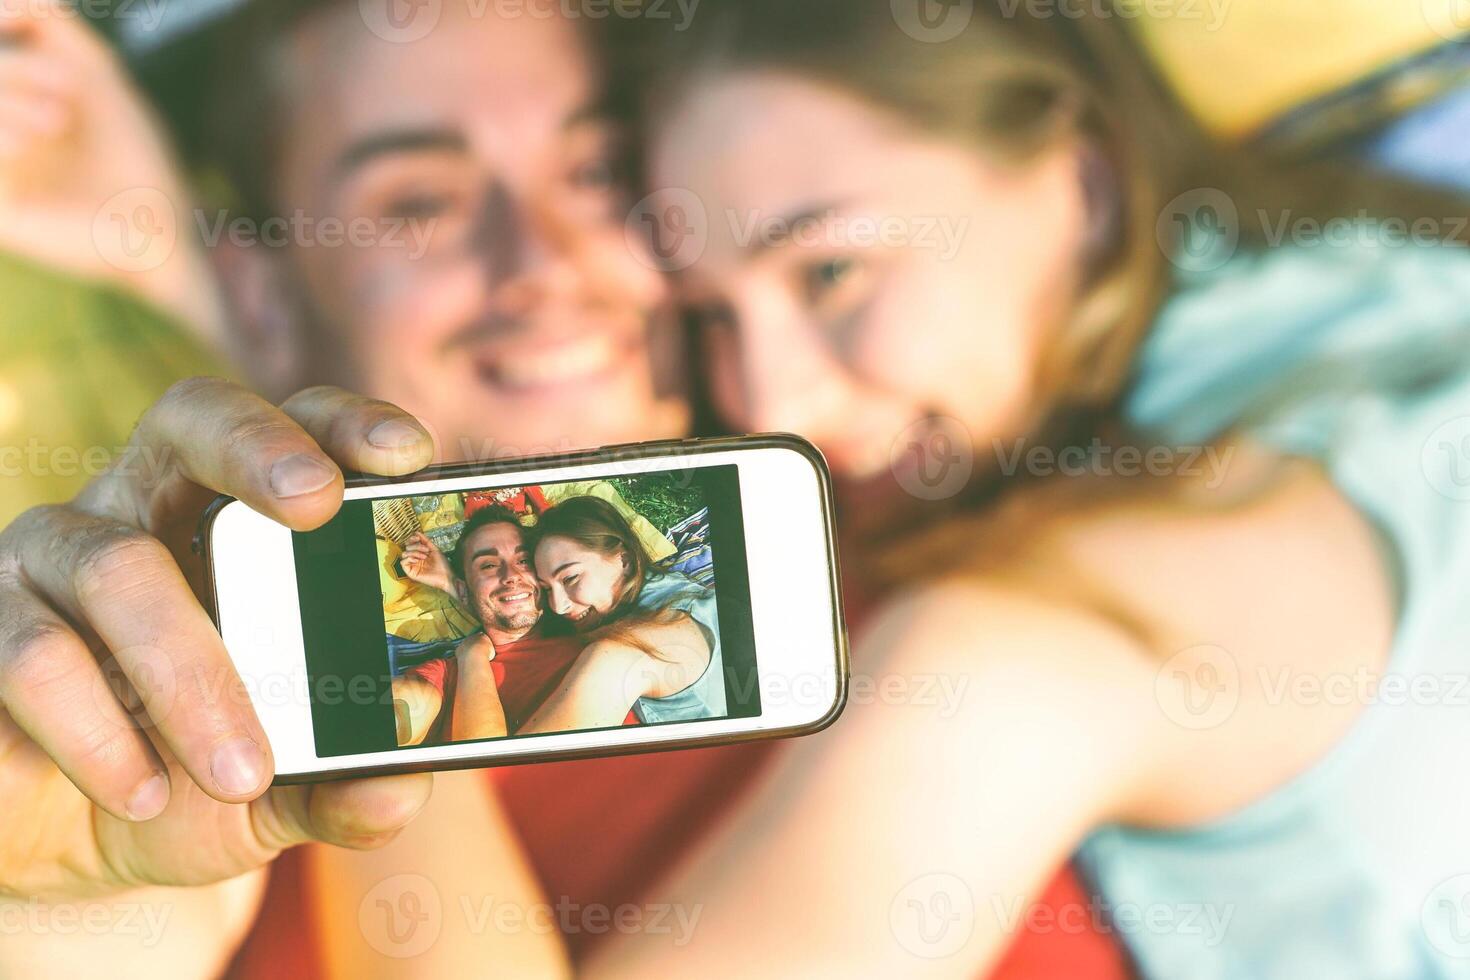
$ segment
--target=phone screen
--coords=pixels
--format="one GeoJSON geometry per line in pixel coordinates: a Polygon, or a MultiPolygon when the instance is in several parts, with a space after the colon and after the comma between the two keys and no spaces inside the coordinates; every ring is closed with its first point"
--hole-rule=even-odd
{"type": "Polygon", "coordinates": [[[760,716],[761,710],[737,465],[685,466],[590,480],[485,487],[444,493],[348,500],[328,525],[293,537],[313,731],[318,757],[328,757],[541,734],[760,716]],[[487,696],[498,700],[498,709],[485,711],[487,696]],[[475,676],[461,685],[463,664],[475,676]]]}

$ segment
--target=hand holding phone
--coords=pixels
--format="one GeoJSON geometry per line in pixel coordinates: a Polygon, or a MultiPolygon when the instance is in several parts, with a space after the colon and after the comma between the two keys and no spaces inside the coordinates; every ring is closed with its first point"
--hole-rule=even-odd
{"type": "Polygon", "coordinates": [[[178,383],[141,419],[123,456],[69,504],[32,509],[0,534],[0,756],[0,838],[41,844],[32,848],[0,847],[0,898],[86,898],[147,884],[201,884],[232,878],[271,861],[282,849],[312,839],[359,847],[383,843],[428,799],[429,779],[411,776],[267,790],[274,769],[270,745],[213,625],[189,585],[201,570],[188,545],[205,505],[224,492],[301,532],[326,523],[341,505],[342,468],[391,475],[417,470],[431,459],[433,446],[418,422],[394,407],[334,389],[311,389],[277,407],[218,378],[178,383]]]}
{"type": "Polygon", "coordinates": [[[395,481],[357,481],[332,520],[310,532],[294,531],[239,501],[220,500],[203,528],[221,633],[275,751],[277,782],[649,751],[809,733],[831,723],[844,705],[847,672],[827,471],[817,450],[796,437],[769,436],[618,447],[568,456],[442,467],[395,481]],[[468,623],[443,609],[450,593],[468,612],[468,623]]]}

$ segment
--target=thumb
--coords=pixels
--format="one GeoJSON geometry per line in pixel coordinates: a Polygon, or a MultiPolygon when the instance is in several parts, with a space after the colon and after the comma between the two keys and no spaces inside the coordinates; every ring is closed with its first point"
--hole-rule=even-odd
{"type": "Polygon", "coordinates": [[[383,845],[407,825],[425,806],[432,793],[433,781],[431,774],[423,773],[362,779],[305,786],[276,787],[252,804],[252,819],[264,845],[279,850],[312,841],[362,849],[383,845]]]}

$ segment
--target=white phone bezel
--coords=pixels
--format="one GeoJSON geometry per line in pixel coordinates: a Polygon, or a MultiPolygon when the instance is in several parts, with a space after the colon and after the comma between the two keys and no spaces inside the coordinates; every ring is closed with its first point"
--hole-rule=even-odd
{"type": "Polygon", "coordinates": [[[318,758],[313,732],[291,531],[235,500],[219,508],[206,531],[220,632],[270,741],[279,782],[357,773],[447,768],[639,751],[814,731],[830,723],[842,709],[847,687],[845,639],[842,631],[827,481],[814,448],[782,437],[745,446],[724,439],[706,449],[676,444],[665,454],[529,465],[524,469],[347,488],[345,499],[368,499],[606,477],[731,464],[738,466],[761,708],[759,716],[529,736],[318,758]]]}

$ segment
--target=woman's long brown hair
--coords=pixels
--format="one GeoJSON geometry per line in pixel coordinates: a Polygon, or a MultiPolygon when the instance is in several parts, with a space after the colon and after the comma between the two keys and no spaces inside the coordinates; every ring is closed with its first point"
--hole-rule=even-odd
{"type": "MultiPolygon", "coordinates": [[[[1470,237],[1456,219],[1468,210],[1462,198],[1375,173],[1352,161],[1292,162],[1212,138],[1165,88],[1122,19],[1076,10],[1038,18],[1019,0],[976,0],[969,24],[959,36],[939,43],[920,40],[902,30],[890,4],[881,0],[705,0],[689,32],[647,31],[655,39],[620,49],[641,66],[645,129],[652,128],[700,76],[743,70],[783,71],[837,86],[887,108],[919,130],[970,145],[999,163],[1021,167],[1057,145],[1080,144],[1094,156],[1115,216],[1112,233],[1094,255],[1072,311],[1051,337],[1037,378],[1040,395],[1031,441],[1061,448],[1106,432],[1122,439],[1118,408],[1128,389],[1138,350],[1168,296],[1180,286],[1173,261],[1191,229],[1162,219],[1181,198],[1225,195],[1240,216],[1238,249],[1263,251],[1273,244],[1265,216],[1324,221],[1336,218],[1436,218],[1447,243],[1466,244],[1470,237]]],[[[989,503],[1027,480],[995,477],[976,487],[968,504],[989,503]]],[[[955,543],[965,539],[948,526],[939,537],[955,543]]],[[[1077,493],[1047,493],[1058,504],[1077,493]]]]}

